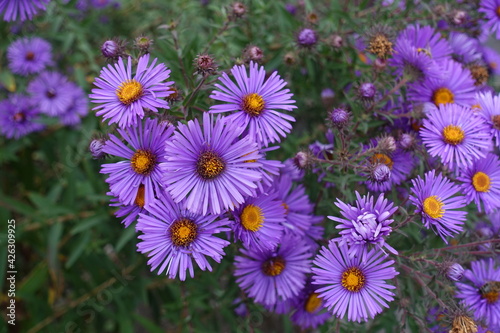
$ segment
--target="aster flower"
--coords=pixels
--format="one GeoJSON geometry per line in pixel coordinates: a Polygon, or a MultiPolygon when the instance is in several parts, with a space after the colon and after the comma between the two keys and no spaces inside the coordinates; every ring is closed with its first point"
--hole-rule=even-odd
{"type": "Polygon", "coordinates": [[[336,206],[340,208],[342,217],[328,216],[329,219],[338,222],[336,229],[342,229],[338,234],[342,237],[339,241],[341,245],[345,243],[350,246],[350,256],[360,255],[366,246],[373,245],[378,249],[386,248],[390,253],[397,254],[397,251],[385,242],[385,238],[391,233],[392,229],[390,225],[394,220],[390,218],[399,207],[393,207],[393,203],[384,198],[381,193],[374,204],[374,197],[369,194],[361,197],[356,190],[356,206],[346,204],[337,198],[336,206]]]}
{"type": "Polygon", "coordinates": [[[318,293],[315,291],[317,287],[312,285],[309,278],[304,288],[297,297],[293,299],[292,306],[294,311],[291,317],[292,322],[304,329],[311,328],[313,329],[326,322],[332,315],[328,312],[327,312],[323,305],[324,303],[322,299],[318,297],[318,293]]]}
{"type": "Polygon", "coordinates": [[[481,60],[482,56],[480,49],[479,41],[463,33],[455,32],[451,32],[449,38],[449,42],[451,47],[453,51],[454,59],[460,62],[465,64],[475,62],[481,60]]]}
{"type": "Polygon", "coordinates": [[[482,118],[489,128],[490,136],[493,137],[496,143],[497,147],[500,147],[500,95],[494,95],[491,93],[480,93],[477,95],[477,99],[479,106],[479,110],[478,115],[482,118]]]}
{"type": "Polygon", "coordinates": [[[486,21],[482,27],[483,30],[489,30],[490,33],[494,33],[497,39],[500,39],[500,19],[498,14],[500,10],[499,11],[500,5],[500,0],[481,0],[478,11],[484,13],[486,21]]]}
{"type": "Polygon", "coordinates": [[[32,74],[41,72],[47,66],[52,64],[51,44],[41,38],[36,37],[32,38],[22,38],[17,40],[10,45],[7,50],[7,58],[9,61],[9,69],[14,73],[25,76],[32,74]]]}
{"type": "Polygon", "coordinates": [[[471,75],[470,70],[462,67],[461,64],[452,60],[444,60],[441,65],[443,75],[439,78],[427,77],[423,80],[409,84],[408,97],[412,102],[427,103],[433,103],[437,106],[442,104],[453,103],[469,107],[475,103],[475,89],[474,80],[471,75]]]}
{"type": "Polygon", "coordinates": [[[73,126],[78,124],[81,122],[81,118],[88,114],[88,101],[86,93],[80,87],[72,83],[69,85],[73,88],[70,91],[68,88],[68,93],[72,93],[72,102],[64,112],[58,115],[59,118],[62,124],[69,126],[73,126]]]}
{"type": "Polygon", "coordinates": [[[472,164],[474,160],[484,157],[486,153],[491,149],[491,140],[488,127],[481,118],[474,115],[470,109],[454,104],[449,104],[445,105],[440,105],[439,109],[435,108],[430,108],[427,114],[428,119],[423,119],[423,127],[419,133],[425,146],[431,156],[439,156],[443,163],[453,168],[455,166],[464,167],[472,164]]]}
{"type": "Polygon", "coordinates": [[[235,222],[232,226],[233,231],[236,239],[241,240],[245,247],[263,251],[275,249],[282,237],[283,229],[282,225],[285,221],[285,209],[278,197],[276,191],[267,191],[264,193],[258,193],[256,197],[249,197],[240,207],[235,210],[233,214],[235,222]]]}
{"type": "Polygon", "coordinates": [[[410,42],[413,47],[417,48],[417,52],[425,54],[435,61],[440,62],[446,59],[448,59],[452,52],[449,44],[446,39],[443,38],[439,32],[435,32],[435,29],[430,26],[422,26],[418,25],[411,25],[401,32],[397,38],[396,45],[404,39],[410,42]]]}
{"type": "Polygon", "coordinates": [[[45,126],[40,121],[40,111],[30,98],[26,96],[18,94],[11,94],[9,98],[0,102],[0,133],[10,139],[18,139],[30,133],[42,130],[45,126]]]}
{"type": "Polygon", "coordinates": [[[296,120],[294,118],[277,110],[293,111],[295,101],[291,99],[292,95],[288,89],[282,89],[287,83],[274,71],[269,78],[265,80],[266,73],[263,66],[259,68],[258,64],[251,62],[248,76],[244,65],[232,67],[231,72],[238,83],[236,85],[224,72],[219,79],[222,84],[214,84],[220,90],[214,90],[210,96],[214,100],[227,102],[230,104],[223,104],[215,105],[210,108],[211,113],[235,112],[226,118],[236,121],[240,126],[247,127],[249,134],[265,147],[274,142],[280,142],[280,136],[285,137],[292,127],[290,123],[296,120]]]}
{"type": "Polygon", "coordinates": [[[192,120],[185,124],[179,124],[173,138],[166,143],[165,154],[165,160],[161,166],[165,176],[163,180],[176,203],[186,198],[186,208],[194,212],[219,214],[224,210],[231,210],[244,202],[245,197],[254,195],[257,184],[262,178],[262,174],[258,170],[262,165],[259,161],[262,156],[258,151],[258,146],[249,135],[239,139],[242,129],[226,119],[213,119],[207,113],[203,113],[203,131],[197,119],[192,120]]]}
{"type": "Polygon", "coordinates": [[[143,183],[145,192],[144,198],[147,203],[151,203],[155,197],[160,195],[162,186],[161,179],[162,173],[158,164],[165,161],[164,154],[165,141],[170,137],[173,131],[173,126],[168,126],[164,122],[158,123],[157,119],[149,119],[148,117],[143,125],[130,127],[125,129],[117,128],[118,131],[121,136],[131,147],[125,144],[115,135],[111,134],[104,147],[103,152],[113,156],[117,156],[126,159],[119,162],[102,165],[101,173],[110,175],[105,181],[110,184],[111,193],[119,198],[120,202],[125,205],[129,205],[133,204],[137,197],[140,186],[143,183]]]}
{"type": "Polygon", "coordinates": [[[21,21],[30,20],[37,14],[41,11],[45,11],[46,7],[50,0],[14,0],[16,1],[8,0],[0,0],[0,13],[3,13],[3,17],[4,21],[15,21],[19,19],[21,21]]]}
{"type": "Polygon", "coordinates": [[[250,297],[254,298],[256,302],[266,305],[273,305],[280,301],[286,300],[292,297],[297,296],[304,286],[306,279],[306,273],[310,272],[310,252],[302,239],[291,236],[284,236],[278,249],[262,252],[258,250],[242,248],[241,253],[245,256],[235,256],[235,271],[236,281],[242,289],[246,291],[250,297]]]}
{"type": "Polygon", "coordinates": [[[399,273],[392,267],[394,260],[383,260],[387,257],[377,249],[373,249],[368,252],[365,247],[361,256],[353,257],[349,256],[349,248],[345,245],[339,246],[336,242],[330,241],[327,247],[323,246],[313,262],[316,267],[312,267],[314,285],[318,285],[316,292],[323,301],[323,305],[334,315],[339,318],[343,318],[347,314],[348,321],[355,321],[359,322],[366,321],[381,313],[384,307],[388,308],[387,302],[393,301],[395,294],[389,290],[396,288],[385,281],[393,278],[399,273]]]}
{"type": "Polygon", "coordinates": [[[33,102],[39,107],[41,112],[51,116],[58,116],[64,113],[72,105],[74,98],[74,85],[64,76],[56,72],[42,72],[41,74],[29,83],[27,90],[32,97],[33,102]]]}
{"type": "Polygon", "coordinates": [[[230,231],[227,226],[230,222],[226,219],[219,219],[218,215],[207,214],[199,215],[186,210],[182,203],[176,204],[165,191],[160,198],[148,206],[149,215],[141,213],[136,226],[136,230],[144,233],[137,237],[142,241],[137,244],[138,252],[147,253],[149,258],[148,263],[151,267],[151,271],[158,269],[158,274],[164,273],[173,279],[178,275],[180,280],[184,281],[188,270],[192,279],[194,275],[193,260],[201,270],[213,270],[206,257],[210,257],[219,264],[224,254],[223,248],[231,243],[213,235],[221,232],[230,231]]]}
{"type": "Polygon", "coordinates": [[[405,181],[415,165],[415,157],[409,152],[397,148],[394,153],[390,154],[378,153],[373,154],[367,161],[368,180],[365,183],[368,189],[375,192],[386,192],[405,181]],[[386,166],[390,172],[389,172],[382,166],[386,166]]]}
{"type": "Polygon", "coordinates": [[[481,212],[481,206],[484,205],[484,211],[487,213],[492,213],[498,208],[500,208],[500,160],[495,154],[489,153],[483,158],[475,161],[472,165],[467,168],[460,170],[457,180],[463,182],[461,186],[461,192],[465,195],[467,204],[474,201],[477,207],[479,212],[481,212]]]}
{"type": "Polygon", "coordinates": [[[424,180],[419,176],[411,181],[413,185],[411,189],[414,195],[409,196],[410,201],[416,206],[415,213],[421,214],[423,224],[427,229],[432,228],[436,234],[442,237],[443,241],[447,244],[446,237],[461,232],[466,216],[467,212],[457,210],[466,207],[465,198],[462,196],[455,196],[460,190],[458,186],[454,184],[448,179],[440,174],[436,175],[434,170],[426,172],[424,180]]]}
{"type": "Polygon", "coordinates": [[[114,213],[117,218],[123,218],[122,223],[126,228],[136,221],[140,213],[146,214],[147,216],[148,213],[145,207],[146,206],[145,193],[145,188],[144,184],[140,184],[138,188],[137,193],[135,199],[133,203],[128,205],[123,205],[118,198],[114,197],[113,193],[109,192],[108,191],[107,195],[112,196],[110,206],[121,207],[114,213]]]}
{"type": "Polygon", "coordinates": [[[493,49],[486,46],[482,45],[482,50],[483,60],[484,62],[488,67],[491,73],[498,75],[500,74],[500,54],[496,51],[493,49]]]}
{"type": "Polygon", "coordinates": [[[426,49],[416,47],[412,42],[405,38],[399,38],[396,43],[393,57],[390,60],[390,64],[396,68],[396,72],[398,75],[407,74],[415,77],[421,80],[427,78],[433,78],[438,79],[443,76],[443,72],[435,60],[426,51],[426,49]]]}
{"type": "Polygon", "coordinates": [[[499,299],[500,291],[500,270],[495,265],[494,260],[490,259],[475,261],[471,263],[471,269],[465,271],[463,281],[468,283],[456,282],[457,290],[455,297],[462,299],[461,303],[468,307],[473,312],[476,320],[484,320],[490,326],[496,326],[500,325],[500,303],[499,299]]]}
{"type": "Polygon", "coordinates": [[[170,72],[165,65],[161,63],[157,64],[157,58],[149,65],[150,54],[147,54],[139,58],[135,74],[132,78],[132,60],[129,56],[126,68],[122,58],[120,58],[116,64],[110,64],[101,70],[100,76],[96,79],[94,84],[98,88],[92,89],[92,94],[89,94],[92,103],[100,104],[92,110],[98,110],[95,115],[100,116],[102,115],[104,120],[110,119],[109,124],[117,123],[119,127],[125,127],[137,124],[144,116],[145,109],[155,112],[159,112],[158,108],[169,108],[168,104],[163,98],[169,96],[171,92],[168,87],[173,84],[173,81],[163,82],[169,78],[170,72]]]}

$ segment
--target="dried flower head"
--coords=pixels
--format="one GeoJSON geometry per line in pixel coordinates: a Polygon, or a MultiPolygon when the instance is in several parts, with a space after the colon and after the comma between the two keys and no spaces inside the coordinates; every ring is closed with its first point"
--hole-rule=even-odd
{"type": "Polygon", "coordinates": [[[367,33],[368,40],[368,44],[367,51],[375,55],[379,58],[385,59],[390,56],[393,52],[393,43],[391,42],[392,36],[392,31],[386,26],[377,25],[370,29],[367,33]]]}
{"type": "Polygon", "coordinates": [[[253,45],[249,45],[251,46],[246,47],[243,52],[243,58],[246,63],[248,63],[252,61],[259,63],[262,61],[264,54],[262,50],[262,49],[257,46],[253,45]]]}
{"type": "Polygon", "coordinates": [[[234,19],[241,18],[245,15],[247,11],[247,7],[241,2],[233,2],[235,3],[231,4],[231,11],[230,18],[234,19]]]}
{"type": "Polygon", "coordinates": [[[196,73],[203,75],[214,75],[218,67],[213,57],[207,54],[200,54],[195,58],[194,63],[194,64],[196,68],[196,73]]]}
{"type": "Polygon", "coordinates": [[[153,44],[153,40],[150,38],[146,36],[140,36],[135,39],[134,44],[143,54],[151,52],[150,51],[150,49],[153,44]]]}

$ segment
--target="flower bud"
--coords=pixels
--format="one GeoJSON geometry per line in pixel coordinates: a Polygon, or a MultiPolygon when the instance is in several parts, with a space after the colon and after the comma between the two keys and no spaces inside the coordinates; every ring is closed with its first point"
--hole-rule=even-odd
{"type": "Polygon", "coordinates": [[[382,58],[377,58],[374,62],[374,66],[375,70],[382,71],[386,68],[387,64],[387,60],[382,58]]]}
{"type": "Polygon", "coordinates": [[[194,63],[196,68],[196,72],[199,74],[206,75],[212,75],[216,72],[217,68],[217,65],[214,59],[214,58],[207,54],[200,54],[195,58],[194,63]]]}
{"type": "Polygon", "coordinates": [[[335,48],[339,48],[343,47],[343,38],[339,35],[335,34],[330,37],[330,44],[335,48]]]}
{"type": "Polygon", "coordinates": [[[451,281],[460,281],[462,278],[464,274],[464,269],[460,264],[456,263],[453,263],[447,267],[445,271],[445,276],[451,281]]]}
{"type": "Polygon", "coordinates": [[[393,136],[385,136],[379,139],[378,138],[377,148],[381,151],[391,153],[395,151],[396,149],[396,142],[393,136]]]}
{"type": "Polygon", "coordinates": [[[415,138],[412,134],[408,133],[402,133],[399,139],[399,144],[403,150],[412,150],[415,146],[415,138]]]}
{"type": "Polygon", "coordinates": [[[317,43],[318,39],[316,32],[312,29],[308,28],[304,28],[298,33],[297,38],[297,42],[299,46],[309,48],[313,47],[316,43],[317,43]]]}
{"type": "Polygon", "coordinates": [[[243,3],[239,2],[233,2],[235,3],[231,4],[231,14],[232,18],[240,18],[244,16],[247,11],[247,9],[245,5],[243,3]]]}
{"type": "Polygon", "coordinates": [[[135,45],[141,52],[145,53],[149,53],[150,47],[152,46],[153,42],[154,41],[150,38],[146,36],[140,36],[135,39],[135,45]]]}
{"type": "Polygon", "coordinates": [[[370,180],[374,181],[375,182],[381,183],[385,182],[389,180],[391,175],[391,171],[389,167],[385,164],[381,163],[374,164],[371,168],[369,176],[370,180]]]}
{"type": "Polygon", "coordinates": [[[102,138],[95,138],[90,142],[89,146],[89,150],[94,160],[95,159],[100,159],[104,158],[106,155],[106,153],[102,151],[104,147],[106,142],[106,139],[102,138]]]}
{"type": "Polygon", "coordinates": [[[328,120],[331,124],[333,126],[339,128],[339,129],[344,127],[349,122],[350,118],[350,112],[346,110],[346,109],[342,107],[337,107],[339,108],[335,108],[328,113],[328,120]]]}
{"type": "Polygon", "coordinates": [[[249,63],[250,61],[254,61],[258,63],[260,63],[263,58],[263,51],[258,47],[254,45],[251,45],[246,48],[243,52],[243,57],[245,62],[249,63]]]}
{"type": "Polygon", "coordinates": [[[375,95],[376,91],[376,90],[375,86],[371,83],[363,83],[359,86],[358,91],[359,95],[364,99],[373,99],[375,95]]]}
{"type": "Polygon", "coordinates": [[[104,57],[111,60],[116,60],[120,57],[126,54],[124,54],[125,43],[124,42],[117,39],[112,39],[104,42],[101,47],[101,52],[104,57]]]}
{"type": "Polygon", "coordinates": [[[297,168],[302,170],[306,169],[312,165],[312,155],[308,152],[303,151],[299,151],[295,156],[293,159],[294,164],[297,168]]]}

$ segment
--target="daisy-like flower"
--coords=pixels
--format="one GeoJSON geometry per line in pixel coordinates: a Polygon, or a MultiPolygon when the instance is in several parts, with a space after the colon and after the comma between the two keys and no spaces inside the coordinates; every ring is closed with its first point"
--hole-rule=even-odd
{"type": "Polygon", "coordinates": [[[412,171],[415,164],[415,159],[411,152],[398,148],[394,153],[374,153],[367,161],[368,179],[365,183],[368,189],[375,192],[385,192],[402,183],[412,171]]]}
{"type": "Polygon", "coordinates": [[[9,61],[9,67],[12,72],[20,75],[27,76],[27,75],[41,72],[47,66],[52,64],[51,44],[41,38],[36,37],[32,38],[21,38],[11,44],[7,51],[7,57],[9,61]]]}
{"type": "Polygon", "coordinates": [[[95,115],[100,116],[102,115],[104,120],[109,119],[109,124],[117,123],[119,127],[126,127],[132,125],[136,125],[144,116],[145,109],[155,112],[159,112],[158,108],[169,108],[168,103],[163,98],[169,96],[172,92],[169,88],[173,83],[173,81],[163,82],[170,77],[170,70],[162,63],[157,64],[157,58],[149,65],[150,54],[147,54],[139,58],[136,71],[134,76],[132,76],[132,60],[129,56],[126,68],[122,58],[120,58],[116,64],[110,64],[101,70],[100,76],[96,79],[94,83],[96,87],[89,96],[92,103],[100,104],[92,110],[98,110],[95,115]]]}
{"type": "Polygon", "coordinates": [[[118,198],[114,197],[113,193],[109,192],[108,191],[107,195],[112,196],[110,206],[120,207],[115,213],[116,218],[123,218],[122,223],[126,228],[136,221],[140,213],[147,214],[147,210],[145,208],[146,204],[145,195],[145,188],[144,184],[140,184],[137,192],[136,197],[133,203],[129,205],[123,205],[118,198]]]}
{"type": "Polygon", "coordinates": [[[224,210],[232,210],[244,201],[247,196],[253,196],[262,175],[258,170],[262,165],[259,161],[262,156],[258,151],[257,143],[248,135],[239,139],[242,129],[226,119],[214,119],[206,113],[203,113],[203,131],[197,119],[191,120],[186,124],[178,124],[177,129],[171,140],[166,143],[165,154],[165,161],[160,165],[165,174],[163,180],[176,203],[186,198],[186,208],[194,212],[219,214],[224,210]]]}
{"type": "Polygon", "coordinates": [[[18,139],[30,133],[42,130],[45,126],[40,122],[40,111],[30,98],[26,96],[18,94],[11,94],[9,98],[0,102],[0,133],[9,139],[13,138],[18,139]]]}
{"type": "Polygon", "coordinates": [[[488,67],[491,73],[495,74],[496,75],[500,75],[500,54],[496,51],[493,49],[483,45],[481,46],[482,50],[483,60],[484,62],[488,67]]]}
{"type": "Polygon", "coordinates": [[[385,238],[391,233],[392,229],[390,225],[394,220],[390,218],[398,208],[393,206],[393,203],[384,198],[381,193],[374,204],[374,197],[369,194],[361,197],[356,190],[356,206],[346,204],[338,198],[335,205],[340,208],[342,217],[328,216],[328,218],[339,223],[335,229],[342,229],[339,233],[341,237],[339,241],[341,245],[345,243],[350,246],[351,256],[360,255],[366,246],[373,245],[378,249],[386,248],[391,253],[397,254],[397,251],[385,242],[385,238]]]}
{"type": "Polygon", "coordinates": [[[117,129],[121,136],[131,147],[122,142],[119,138],[112,134],[103,148],[103,152],[113,156],[116,156],[127,159],[119,162],[102,165],[101,173],[110,175],[105,181],[110,184],[110,192],[118,198],[123,205],[132,205],[137,198],[141,183],[143,184],[145,193],[144,196],[146,203],[152,203],[155,197],[160,195],[162,185],[161,181],[162,173],[158,164],[165,161],[164,155],[165,143],[171,135],[173,131],[173,126],[168,126],[165,122],[158,123],[157,119],[148,119],[144,123],[139,126],[134,126],[124,129],[117,129]]]}
{"type": "Polygon", "coordinates": [[[64,113],[72,105],[74,98],[74,84],[69,81],[66,77],[56,72],[42,72],[41,74],[29,83],[27,90],[30,94],[34,103],[38,106],[41,112],[51,116],[58,116],[64,113]]]}
{"type": "Polygon", "coordinates": [[[462,299],[461,303],[468,307],[474,314],[475,319],[479,321],[484,320],[490,326],[496,326],[500,325],[500,303],[499,299],[500,293],[500,269],[496,267],[492,258],[484,260],[471,262],[471,269],[465,271],[463,281],[468,283],[456,282],[457,290],[455,297],[462,299]]]}
{"type": "Polygon", "coordinates": [[[477,95],[477,99],[479,106],[479,112],[477,113],[484,121],[490,129],[490,136],[493,137],[496,143],[497,147],[500,147],[500,95],[494,95],[490,92],[486,93],[480,93],[477,95]]]}
{"type": "Polygon", "coordinates": [[[136,226],[136,230],[144,233],[137,237],[142,241],[137,244],[138,252],[145,253],[150,257],[147,264],[151,266],[151,271],[158,269],[158,274],[164,273],[173,279],[178,275],[180,280],[184,281],[189,270],[190,278],[194,277],[194,269],[193,260],[201,270],[213,270],[206,257],[210,257],[219,264],[224,254],[223,248],[231,243],[213,235],[222,232],[230,231],[227,225],[231,222],[226,219],[219,219],[218,215],[207,214],[199,215],[186,210],[182,203],[176,205],[167,193],[163,192],[161,197],[148,206],[149,215],[141,213],[136,226]]]}
{"type": "Polygon", "coordinates": [[[416,48],[418,53],[424,54],[435,61],[440,62],[446,59],[448,59],[452,52],[452,50],[447,40],[443,38],[439,32],[435,32],[435,29],[430,26],[422,26],[418,25],[411,25],[401,32],[397,38],[396,45],[403,40],[406,40],[410,42],[412,46],[416,48]]]}
{"type": "Polygon", "coordinates": [[[283,224],[285,221],[285,208],[277,197],[277,193],[272,191],[265,191],[269,193],[260,192],[256,197],[249,197],[240,207],[235,210],[233,214],[235,222],[232,226],[233,231],[236,239],[241,240],[245,247],[264,251],[274,249],[281,240],[283,231],[283,224]]]}
{"type": "Polygon", "coordinates": [[[481,212],[481,202],[484,207],[484,211],[487,213],[491,213],[500,207],[500,159],[494,154],[488,153],[485,158],[477,160],[470,167],[460,170],[458,180],[462,182],[461,191],[465,196],[468,204],[474,200],[479,212],[481,212]]]}
{"type": "Polygon", "coordinates": [[[451,32],[449,38],[450,45],[453,51],[454,58],[460,62],[465,64],[480,61],[482,58],[479,42],[478,40],[467,35],[463,33],[455,32],[451,32]]]}
{"type": "Polygon", "coordinates": [[[210,96],[212,99],[229,103],[215,105],[210,108],[210,113],[234,112],[228,118],[247,128],[250,135],[265,147],[274,142],[280,142],[280,137],[285,137],[292,129],[290,122],[295,121],[294,117],[276,110],[292,111],[295,107],[295,101],[291,99],[292,95],[288,89],[283,89],[287,83],[274,71],[269,78],[265,80],[266,73],[263,66],[259,68],[258,64],[251,62],[248,76],[244,65],[232,67],[231,71],[236,81],[236,85],[225,72],[219,79],[222,84],[214,84],[220,90],[214,90],[210,96]]]}
{"type": "Polygon", "coordinates": [[[0,13],[3,13],[3,17],[4,21],[14,21],[19,20],[21,21],[30,20],[37,14],[41,11],[45,11],[46,7],[50,0],[0,0],[0,13]]]}
{"type": "Polygon", "coordinates": [[[313,262],[316,267],[312,267],[314,285],[318,285],[316,292],[323,301],[323,305],[334,315],[339,318],[343,318],[347,312],[347,320],[360,322],[369,320],[382,312],[383,307],[388,307],[387,303],[393,301],[395,294],[389,290],[396,288],[385,281],[393,278],[399,273],[392,267],[394,260],[383,260],[387,257],[377,249],[367,251],[365,247],[361,256],[351,257],[347,245],[340,246],[334,241],[330,241],[327,247],[323,246],[313,262]]]}
{"type": "Polygon", "coordinates": [[[483,30],[489,30],[490,32],[495,34],[497,39],[500,39],[500,0],[481,0],[478,11],[484,13],[486,21],[482,27],[483,30]]]}
{"type": "Polygon", "coordinates": [[[62,124],[69,126],[75,126],[81,122],[81,118],[88,114],[88,99],[86,93],[80,87],[73,83],[69,85],[73,88],[71,90],[72,98],[72,102],[64,112],[58,115],[59,118],[62,124]]]}
{"type": "Polygon", "coordinates": [[[443,163],[453,168],[454,166],[463,167],[470,165],[476,160],[483,157],[491,148],[491,140],[490,131],[488,127],[480,117],[475,116],[469,108],[464,107],[454,104],[449,104],[429,109],[427,115],[428,118],[423,120],[423,127],[419,133],[425,146],[431,156],[439,156],[443,163]]]}
{"type": "Polygon", "coordinates": [[[274,305],[279,301],[283,301],[298,295],[304,286],[306,281],[306,273],[310,273],[310,258],[311,254],[308,248],[302,239],[291,236],[284,236],[279,247],[274,250],[270,250],[263,252],[258,250],[242,248],[241,253],[245,256],[235,256],[235,270],[236,280],[240,287],[246,291],[250,297],[254,298],[256,302],[269,306],[274,305]]]}
{"type": "Polygon", "coordinates": [[[317,295],[319,294],[315,291],[317,287],[312,285],[310,280],[308,280],[304,289],[300,292],[299,296],[293,299],[292,306],[294,311],[291,317],[292,322],[304,329],[312,328],[313,329],[326,322],[332,315],[323,307],[324,301],[317,295]]]}
{"type": "Polygon", "coordinates": [[[458,210],[466,206],[465,198],[462,196],[455,196],[460,190],[458,186],[454,184],[447,178],[439,174],[435,176],[435,169],[426,173],[424,180],[420,176],[412,181],[413,186],[411,189],[414,195],[409,196],[410,201],[416,206],[415,213],[421,214],[423,224],[427,229],[432,228],[436,234],[442,237],[443,241],[447,244],[446,237],[461,232],[467,212],[458,210]]]}
{"type": "Polygon", "coordinates": [[[438,79],[444,74],[435,60],[424,51],[424,49],[416,47],[412,42],[405,38],[399,38],[395,46],[393,57],[389,60],[391,65],[395,67],[398,75],[406,74],[421,80],[428,77],[438,79]]]}
{"type": "Polygon", "coordinates": [[[428,77],[423,80],[409,84],[408,97],[412,102],[427,103],[432,103],[438,106],[442,104],[453,103],[469,107],[475,103],[475,94],[476,90],[474,80],[469,69],[463,68],[461,64],[455,61],[447,59],[441,63],[443,76],[439,78],[428,77]]]}

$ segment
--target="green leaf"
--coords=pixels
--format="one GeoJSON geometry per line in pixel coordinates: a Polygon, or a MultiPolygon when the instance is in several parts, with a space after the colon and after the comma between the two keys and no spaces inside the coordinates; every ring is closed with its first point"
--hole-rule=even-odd
{"type": "Polygon", "coordinates": [[[123,232],[122,233],[119,239],[116,244],[115,248],[116,252],[118,252],[123,248],[125,244],[135,237],[136,234],[134,226],[130,226],[123,232]]]}
{"type": "Polygon", "coordinates": [[[77,224],[70,232],[71,235],[74,235],[93,227],[94,226],[107,220],[107,216],[105,215],[97,215],[84,219],[77,224]]]}
{"type": "Polygon", "coordinates": [[[147,332],[152,333],[163,333],[164,331],[163,329],[148,319],[136,313],[135,312],[132,316],[137,322],[145,328],[147,332]]]}
{"type": "Polygon", "coordinates": [[[77,244],[75,245],[73,250],[69,256],[69,257],[65,265],[66,270],[67,269],[71,267],[81,255],[85,249],[90,240],[91,234],[90,230],[87,230],[81,235],[77,244]]]}

